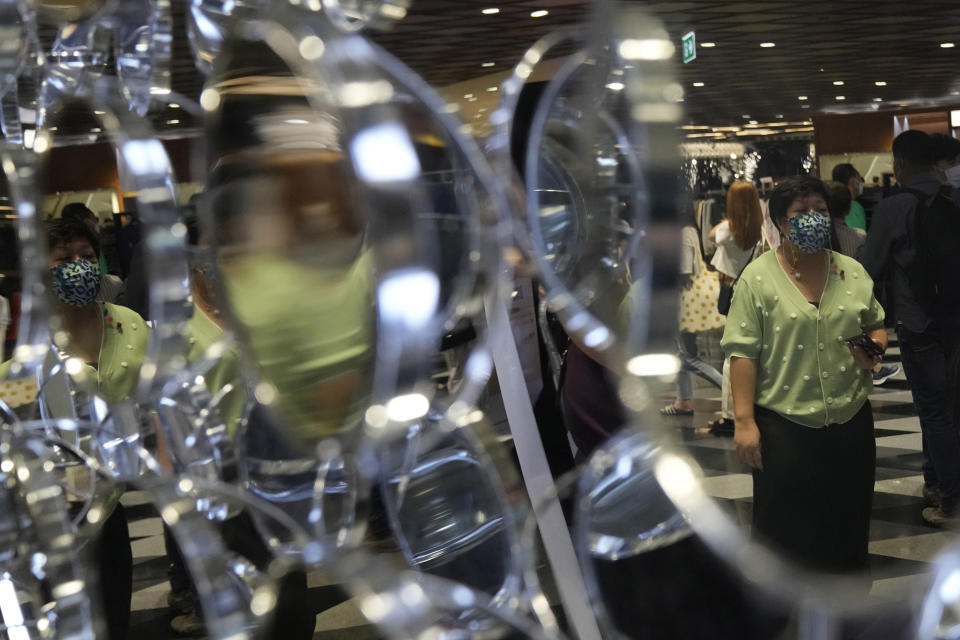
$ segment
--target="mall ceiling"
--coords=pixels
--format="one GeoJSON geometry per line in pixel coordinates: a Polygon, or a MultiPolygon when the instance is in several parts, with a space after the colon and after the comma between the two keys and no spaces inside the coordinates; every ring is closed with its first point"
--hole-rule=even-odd
{"type": "MultiPolygon", "coordinates": [[[[933,99],[960,104],[960,0],[844,0],[820,1],[772,0],[751,2],[703,0],[637,2],[664,21],[678,48],[683,34],[695,30],[699,45],[695,62],[676,67],[685,89],[686,124],[743,125],[745,121],[772,122],[780,118],[799,122],[823,111],[885,109],[903,105],[922,106],[933,99]]],[[[406,18],[391,30],[374,38],[435,85],[439,87],[509,69],[541,35],[583,19],[591,4],[584,0],[414,0],[406,18]],[[532,12],[545,10],[548,15],[531,18],[532,12]],[[488,8],[499,8],[498,14],[483,14],[488,8]]],[[[203,83],[194,68],[186,36],[184,14],[188,0],[175,0],[174,91],[196,99],[203,83]]],[[[194,124],[182,110],[158,109],[152,117],[159,130],[171,131],[194,124]]],[[[42,39],[51,43],[56,31],[49,24],[42,28],[42,39]]],[[[76,122],[65,129],[83,128],[85,120],[78,114],[70,114],[76,122]]]]}

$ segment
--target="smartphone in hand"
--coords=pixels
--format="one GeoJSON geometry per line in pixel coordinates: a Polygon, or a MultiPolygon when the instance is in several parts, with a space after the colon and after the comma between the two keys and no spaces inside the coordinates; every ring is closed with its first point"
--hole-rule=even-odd
{"type": "Polygon", "coordinates": [[[870,357],[882,357],[883,352],[879,345],[871,339],[866,333],[844,340],[851,346],[859,347],[870,357]]]}

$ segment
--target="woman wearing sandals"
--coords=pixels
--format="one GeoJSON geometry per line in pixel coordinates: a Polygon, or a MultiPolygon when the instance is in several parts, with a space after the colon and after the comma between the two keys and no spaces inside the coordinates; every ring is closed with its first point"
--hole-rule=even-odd
{"type": "Polygon", "coordinates": [[[725,318],[717,310],[717,301],[719,293],[719,281],[717,272],[708,270],[703,257],[700,236],[695,220],[691,219],[682,231],[683,247],[681,255],[681,277],[684,281],[680,302],[678,346],[682,367],[676,378],[678,395],[675,401],[660,410],[661,414],[667,416],[690,416],[694,415],[693,402],[693,383],[692,374],[696,373],[717,387],[721,388],[721,373],[699,357],[696,334],[724,327],[725,318]]]}
{"type": "MultiPolygon", "coordinates": [[[[758,191],[751,182],[737,181],[730,186],[727,196],[726,219],[710,231],[710,238],[718,245],[711,264],[720,274],[721,283],[733,284],[749,262],[759,255],[764,221],[758,191]]],[[[734,414],[730,382],[729,358],[725,358],[723,367],[721,412],[719,420],[707,424],[711,431],[723,433],[732,433],[734,414]]]]}

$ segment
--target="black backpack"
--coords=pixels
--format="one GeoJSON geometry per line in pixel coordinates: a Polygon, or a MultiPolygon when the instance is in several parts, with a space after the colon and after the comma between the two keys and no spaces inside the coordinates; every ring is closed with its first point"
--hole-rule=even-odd
{"type": "Polygon", "coordinates": [[[960,208],[954,199],[952,191],[948,186],[931,195],[915,190],[906,190],[918,199],[913,228],[913,245],[915,252],[915,260],[908,274],[912,291],[923,309],[931,316],[940,317],[960,311],[960,208]]]}

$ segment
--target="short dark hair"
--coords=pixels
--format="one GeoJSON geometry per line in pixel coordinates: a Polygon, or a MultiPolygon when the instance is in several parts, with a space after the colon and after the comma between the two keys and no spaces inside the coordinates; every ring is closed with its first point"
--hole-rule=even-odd
{"type": "Polygon", "coordinates": [[[852,178],[861,177],[861,175],[857,169],[851,164],[847,163],[843,163],[835,166],[832,172],[832,180],[843,184],[847,185],[852,178]]]}
{"type": "Polygon", "coordinates": [[[899,159],[915,167],[930,167],[933,163],[933,139],[923,131],[915,130],[908,130],[897,136],[892,145],[893,154],[895,159],[899,159]]]}
{"type": "Polygon", "coordinates": [[[932,138],[932,159],[934,163],[945,160],[954,161],[960,154],[960,140],[944,134],[935,134],[932,138]]]}
{"type": "Polygon", "coordinates": [[[778,225],[787,218],[787,212],[794,201],[799,198],[803,198],[815,194],[819,195],[827,201],[828,195],[822,181],[811,176],[800,176],[785,179],[776,185],[770,196],[769,203],[769,208],[771,220],[778,225]]]}
{"type": "Polygon", "coordinates": [[[61,211],[61,218],[67,220],[75,220],[83,222],[89,219],[99,220],[95,213],[82,203],[76,202],[65,205],[61,211]]]}
{"type": "Polygon", "coordinates": [[[68,244],[78,237],[88,241],[98,256],[100,255],[100,244],[98,235],[85,223],[78,219],[72,218],[60,218],[46,221],[46,230],[48,246],[52,248],[68,244]]]}
{"type": "Polygon", "coordinates": [[[852,196],[846,184],[838,181],[830,181],[824,183],[827,194],[826,200],[829,212],[831,217],[843,220],[849,214],[852,203],[852,196]]]}

